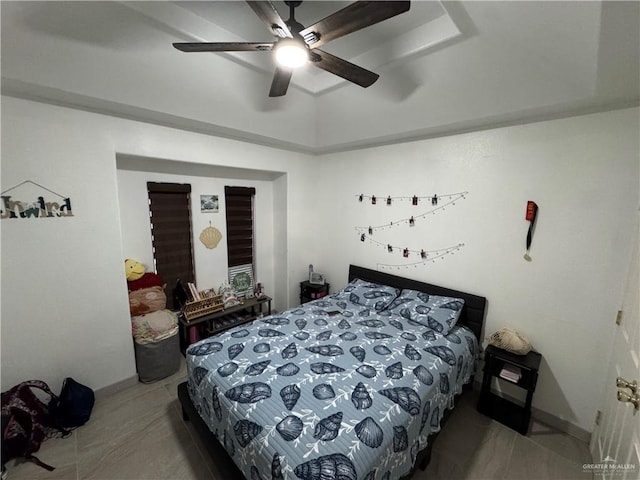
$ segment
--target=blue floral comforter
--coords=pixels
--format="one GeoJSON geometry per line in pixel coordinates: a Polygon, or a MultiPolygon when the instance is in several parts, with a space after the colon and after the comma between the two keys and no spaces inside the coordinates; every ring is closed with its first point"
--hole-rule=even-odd
{"type": "Polygon", "coordinates": [[[224,332],[191,345],[186,352],[190,396],[203,419],[248,479],[359,480],[394,480],[410,472],[420,449],[426,448],[428,435],[438,430],[445,409],[453,407],[453,399],[474,372],[478,349],[476,337],[465,327],[455,326],[446,336],[389,311],[378,312],[335,296],[323,298],[224,332]]]}

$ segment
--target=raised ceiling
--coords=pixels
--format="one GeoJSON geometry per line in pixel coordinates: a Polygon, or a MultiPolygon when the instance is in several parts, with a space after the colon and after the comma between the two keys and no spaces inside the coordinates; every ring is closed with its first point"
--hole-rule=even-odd
{"type": "MultiPolygon", "coordinates": [[[[640,101],[640,2],[479,2],[412,2],[411,11],[324,45],[323,49],[381,75],[378,81],[366,90],[314,67],[296,71],[286,97],[267,98],[274,67],[269,52],[183,53],[172,48],[173,41],[273,41],[273,37],[244,1],[21,2],[2,1],[2,93],[195,131],[311,153],[323,153],[597,111],[638,105],[640,101]]],[[[346,6],[351,2],[305,1],[296,11],[296,19],[306,26],[346,6]]],[[[273,2],[284,19],[289,18],[285,2],[273,2]]]]}

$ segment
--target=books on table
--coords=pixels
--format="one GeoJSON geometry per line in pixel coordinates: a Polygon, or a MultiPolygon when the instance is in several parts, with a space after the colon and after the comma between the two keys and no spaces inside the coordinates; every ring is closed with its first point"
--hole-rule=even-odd
{"type": "Polygon", "coordinates": [[[521,369],[515,365],[505,364],[499,374],[500,377],[510,381],[516,383],[521,379],[522,375],[521,369]]]}

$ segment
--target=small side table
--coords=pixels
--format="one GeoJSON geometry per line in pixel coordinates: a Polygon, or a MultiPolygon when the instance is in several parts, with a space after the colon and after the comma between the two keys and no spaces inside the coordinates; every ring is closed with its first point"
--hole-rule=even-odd
{"type": "Polygon", "coordinates": [[[313,284],[308,281],[300,282],[300,304],[303,304],[312,300],[318,299],[323,297],[329,294],[330,288],[330,283],[318,284],[313,284]]]}
{"type": "Polygon", "coordinates": [[[529,429],[532,399],[536,387],[539,369],[542,357],[540,353],[532,351],[525,355],[519,355],[511,353],[489,344],[485,351],[485,360],[482,386],[477,407],[478,411],[525,435],[529,429]],[[523,406],[501,397],[491,392],[491,381],[493,376],[526,390],[526,400],[523,406]],[[521,372],[519,378],[505,378],[506,375],[502,374],[504,368],[521,372]]]}

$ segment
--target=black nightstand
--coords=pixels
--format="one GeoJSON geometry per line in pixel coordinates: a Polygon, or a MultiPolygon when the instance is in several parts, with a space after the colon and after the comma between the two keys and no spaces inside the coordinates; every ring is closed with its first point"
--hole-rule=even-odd
{"type": "Polygon", "coordinates": [[[531,405],[534,392],[537,384],[538,372],[542,357],[540,353],[532,351],[525,355],[516,355],[491,345],[485,349],[485,360],[482,387],[477,407],[478,411],[525,435],[529,428],[531,413],[531,405]],[[491,380],[495,377],[518,386],[527,392],[524,406],[515,403],[491,392],[491,380]],[[520,372],[519,378],[505,378],[506,374],[500,375],[504,368],[520,372]]]}
{"type": "Polygon", "coordinates": [[[300,282],[300,303],[302,304],[316,299],[321,298],[329,294],[330,285],[329,283],[319,284],[313,284],[308,281],[300,282]]]}

